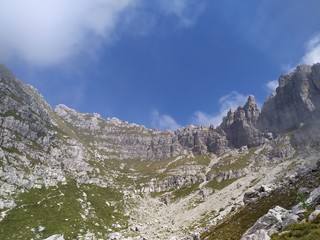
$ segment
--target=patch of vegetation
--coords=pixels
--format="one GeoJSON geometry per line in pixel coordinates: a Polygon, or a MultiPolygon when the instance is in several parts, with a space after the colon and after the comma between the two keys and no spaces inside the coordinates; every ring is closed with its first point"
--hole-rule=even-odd
{"type": "Polygon", "coordinates": [[[29,191],[15,196],[17,205],[14,209],[10,210],[8,214],[0,224],[0,239],[6,240],[17,239],[43,239],[54,234],[64,234],[65,239],[77,239],[79,234],[83,234],[89,230],[98,235],[108,234],[106,228],[113,228],[112,225],[118,222],[125,228],[127,219],[123,215],[122,195],[110,189],[91,185],[83,185],[78,187],[74,181],[70,181],[67,185],[59,185],[55,187],[36,189],[32,189],[29,191]],[[82,208],[82,203],[87,203],[88,214],[84,214],[86,210],[82,208]],[[114,203],[114,205],[106,204],[106,201],[114,203]],[[40,225],[44,227],[44,230],[39,229],[40,225]]]}
{"type": "Polygon", "coordinates": [[[254,178],[254,179],[250,181],[250,183],[252,186],[257,184],[261,179],[257,178],[254,178]]]}
{"type": "Polygon", "coordinates": [[[297,168],[299,165],[299,163],[295,161],[293,161],[287,166],[287,170],[290,171],[297,168]]]}
{"type": "Polygon", "coordinates": [[[289,240],[293,239],[308,240],[315,240],[320,238],[320,216],[318,216],[315,220],[311,222],[297,223],[290,226],[280,233],[279,233],[272,235],[271,239],[274,240],[289,240]]]}
{"type": "Polygon", "coordinates": [[[232,170],[237,170],[242,169],[248,166],[250,158],[253,156],[256,149],[255,147],[251,148],[250,148],[248,153],[239,157],[240,156],[227,156],[221,159],[221,160],[217,165],[217,166],[212,168],[211,172],[215,172],[222,171],[222,172],[232,170]]]}
{"type": "Polygon", "coordinates": [[[14,147],[8,148],[2,146],[2,149],[7,152],[14,154],[19,154],[17,155],[23,156],[24,154],[14,147]]]}
{"type": "Polygon", "coordinates": [[[207,187],[211,188],[215,190],[221,190],[231,184],[235,181],[239,179],[240,178],[233,178],[231,179],[223,180],[219,182],[215,179],[207,183],[206,186],[207,187]]]}
{"type": "Polygon", "coordinates": [[[173,200],[177,200],[187,196],[197,189],[198,189],[199,185],[199,183],[196,183],[194,184],[180,188],[180,189],[175,190],[172,192],[173,200]]]}

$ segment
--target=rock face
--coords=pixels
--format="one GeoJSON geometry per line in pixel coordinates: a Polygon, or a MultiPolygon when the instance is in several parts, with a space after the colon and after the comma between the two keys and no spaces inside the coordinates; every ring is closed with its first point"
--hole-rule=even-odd
{"type": "Polygon", "coordinates": [[[258,128],[264,132],[271,132],[275,134],[279,134],[284,132],[293,130],[298,128],[303,124],[318,121],[320,114],[320,63],[311,66],[305,65],[298,66],[293,73],[282,75],[279,79],[279,86],[276,90],[276,94],[272,95],[264,104],[262,108],[261,114],[258,120],[258,128]]]}
{"type": "Polygon", "coordinates": [[[256,126],[260,115],[260,111],[258,109],[257,105],[253,96],[249,96],[247,103],[242,107],[240,107],[235,111],[230,110],[225,118],[224,116],[222,123],[218,128],[225,132],[228,140],[233,147],[239,148],[246,145],[250,147],[256,146],[262,144],[265,140],[264,134],[257,129],[256,126]]]}

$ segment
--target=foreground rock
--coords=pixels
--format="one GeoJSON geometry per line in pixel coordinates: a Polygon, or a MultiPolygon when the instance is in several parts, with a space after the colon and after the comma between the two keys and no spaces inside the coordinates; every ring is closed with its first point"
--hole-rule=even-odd
{"type": "MultiPolygon", "coordinates": [[[[245,233],[240,240],[269,240],[272,235],[282,230],[286,227],[295,223],[301,222],[302,218],[306,212],[306,208],[313,205],[317,201],[320,199],[320,188],[316,188],[311,192],[309,196],[305,201],[301,202],[295,206],[291,210],[287,210],[281,207],[277,206],[274,208],[269,210],[269,212],[258,219],[256,223],[249,229],[245,233]]],[[[309,223],[312,221],[320,214],[320,210],[317,209],[311,213],[308,218],[309,223]]]]}

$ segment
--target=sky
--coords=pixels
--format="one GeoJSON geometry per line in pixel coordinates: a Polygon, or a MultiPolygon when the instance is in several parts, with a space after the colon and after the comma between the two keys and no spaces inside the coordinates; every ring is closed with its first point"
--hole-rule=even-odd
{"type": "Polygon", "coordinates": [[[105,118],[115,117],[125,121],[137,123],[152,128],[173,130],[186,125],[211,125],[218,126],[228,110],[244,105],[249,95],[254,95],[260,107],[264,101],[275,89],[280,75],[292,71],[298,64],[312,64],[320,61],[320,7],[319,0],[228,0],[221,1],[201,0],[0,0],[0,61],[12,70],[20,80],[36,87],[52,107],[62,103],[81,112],[98,113],[105,118]]]}

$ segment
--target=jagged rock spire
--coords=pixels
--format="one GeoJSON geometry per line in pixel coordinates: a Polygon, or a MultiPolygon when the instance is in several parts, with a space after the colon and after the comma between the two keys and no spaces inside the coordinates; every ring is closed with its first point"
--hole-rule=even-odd
{"type": "Polygon", "coordinates": [[[246,116],[246,120],[250,123],[254,125],[256,125],[258,119],[260,114],[260,112],[256,103],[255,99],[253,95],[250,95],[246,103],[243,108],[244,111],[246,116]]]}
{"type": "Polygon", "coordinates": [[[260,112],[255,101],[254,96],[250,95],[246,103],[243,107],[239,107],[234,111],[230,110],[225,118],[224,116],[222,123],[219,128],[225,132],[230,143],[234,147],[241,147],[245,145],[249,146],[249,147],[258,145],[265,141],[262,133],[256,128],[256,124],[259,118],[260,112]]]}

